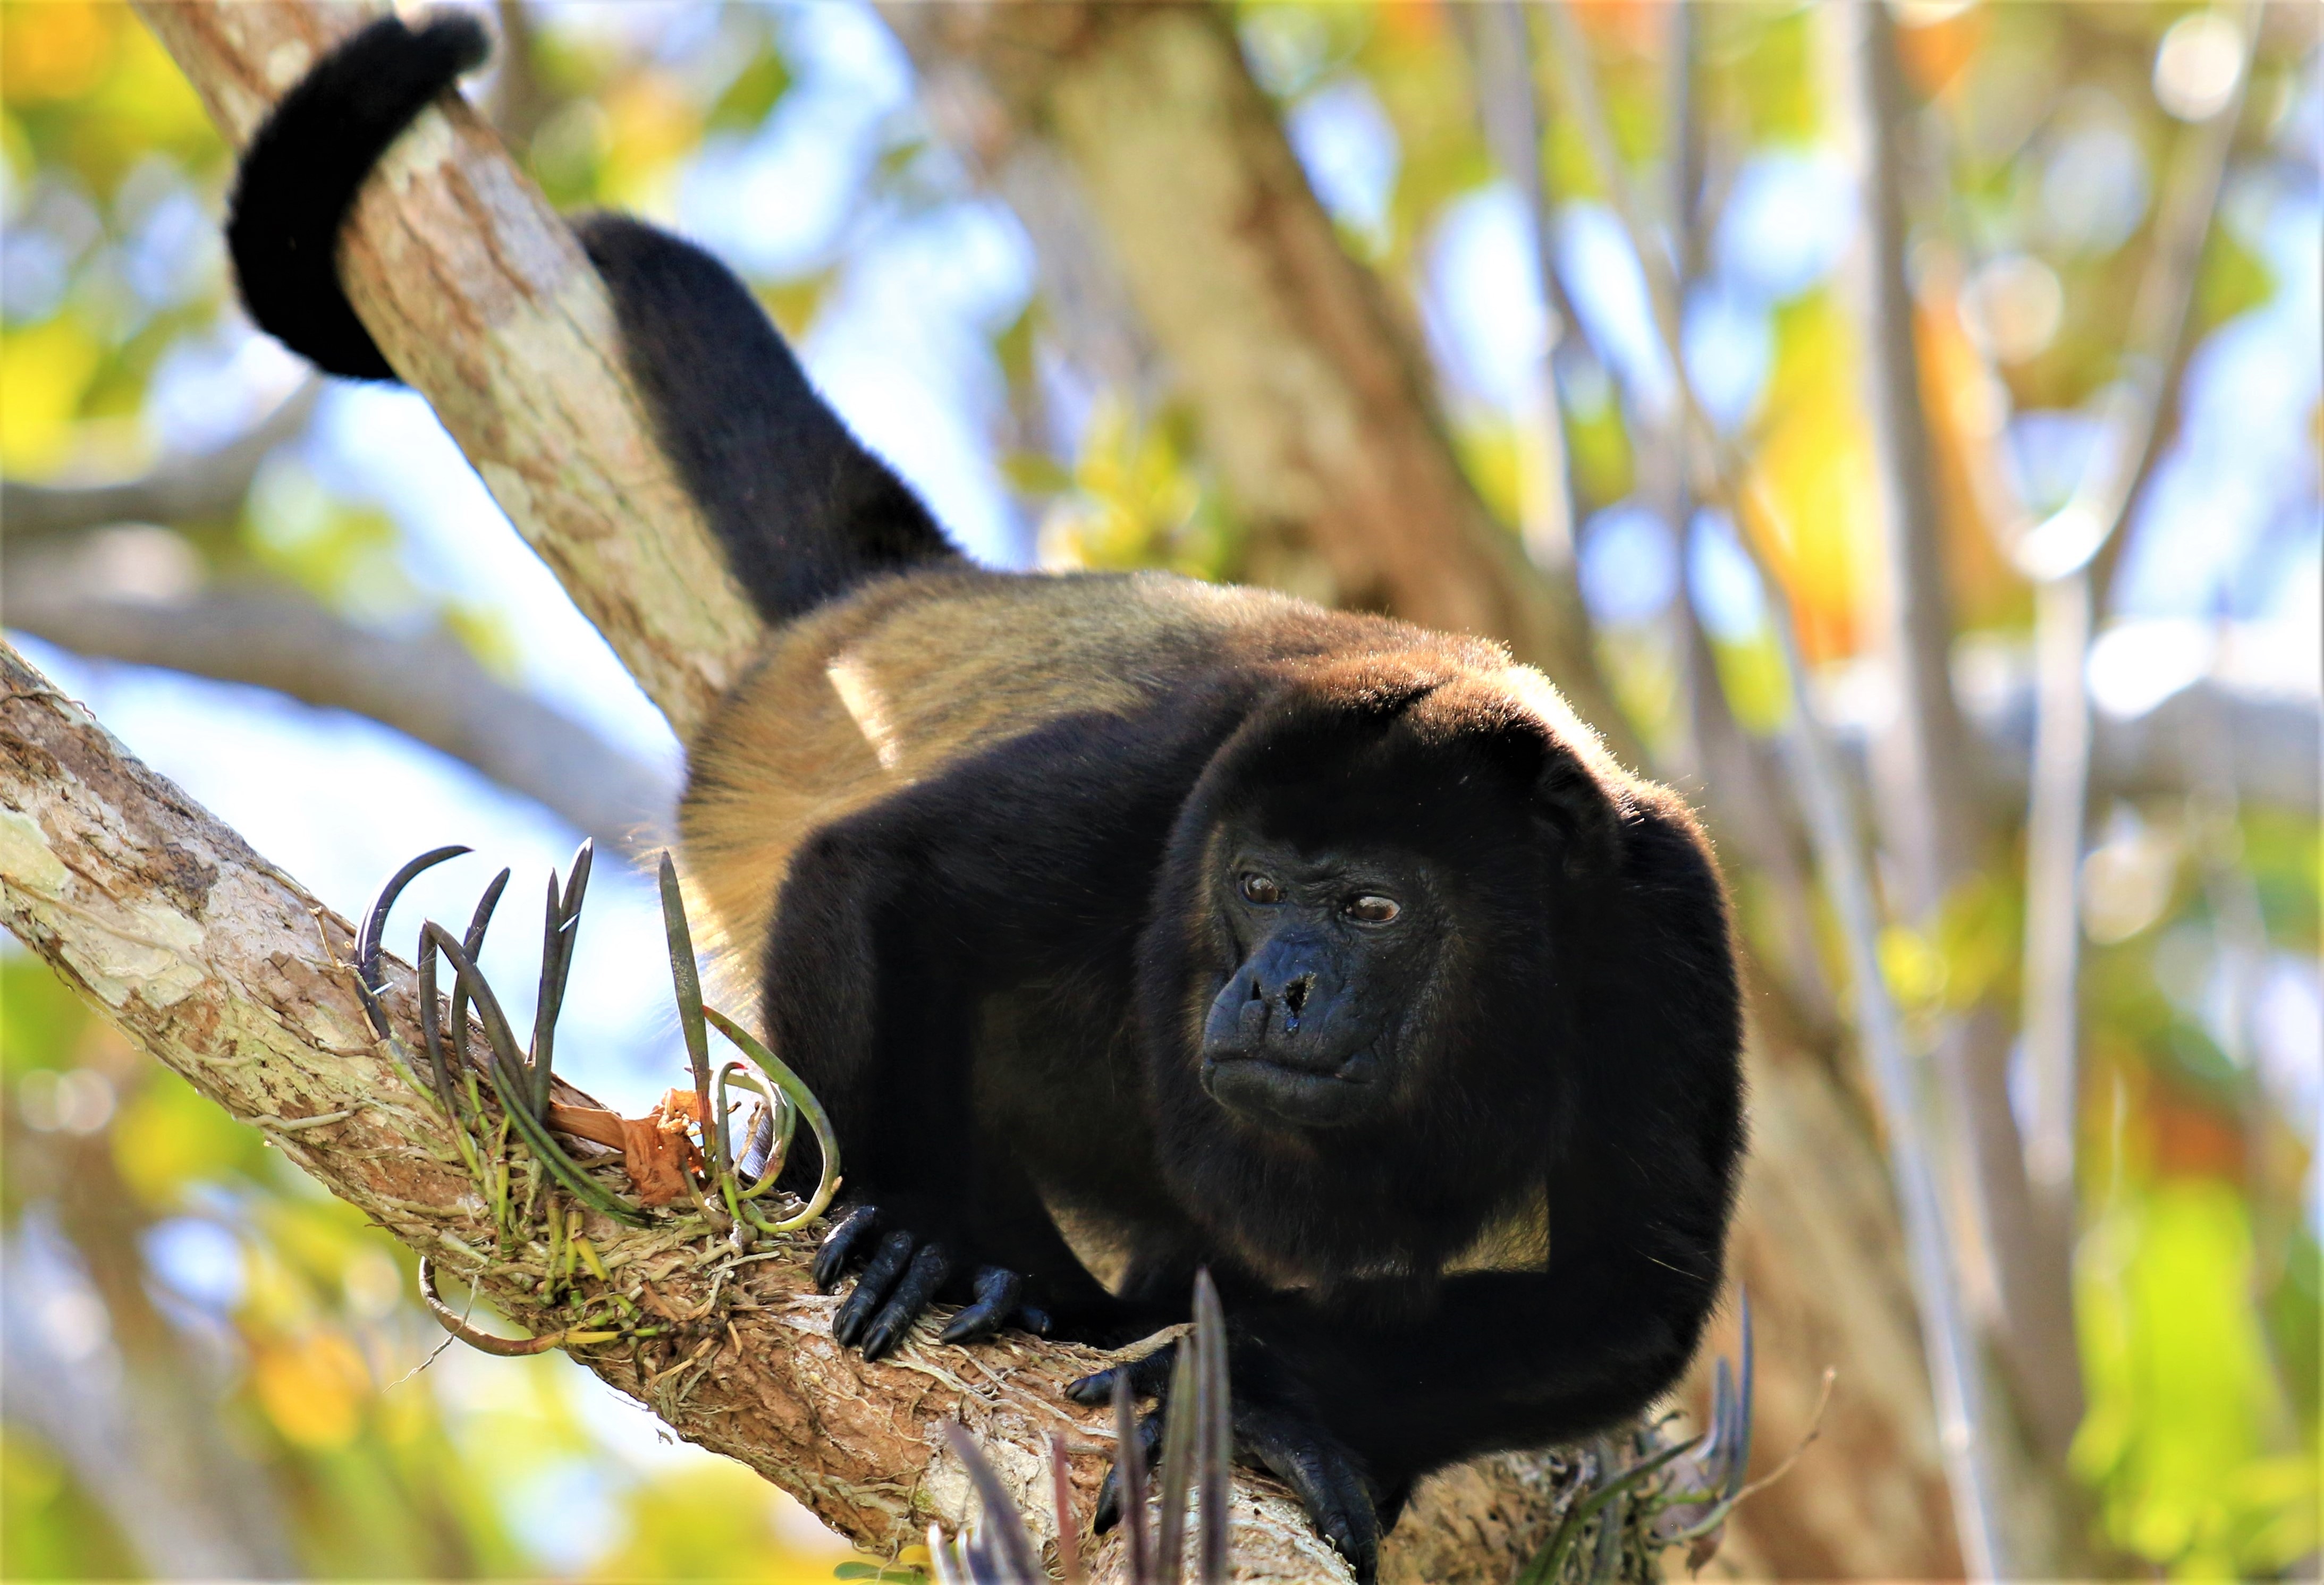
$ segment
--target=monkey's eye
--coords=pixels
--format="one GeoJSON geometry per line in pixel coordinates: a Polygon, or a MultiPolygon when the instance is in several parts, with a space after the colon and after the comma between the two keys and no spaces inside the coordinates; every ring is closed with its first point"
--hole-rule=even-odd
{"type": "Polygon", "coordinates": [[[1269,878],[1254,872],[1248,872],[1240,879],[1240,889],[1242,896],[1253,904],[1270,905],[1279,903],[1284,896],[1280,887],[1269,878]]]}
{"type": "Polygon", "coordinates": [[[1401,913],[1401,906],[1390,898],[1375,894],[1366,894],[1352,898],[1342,908],[1344,916],[1358,922],[1374,925],[1384,925],[1394,921],[1401,913]]]}

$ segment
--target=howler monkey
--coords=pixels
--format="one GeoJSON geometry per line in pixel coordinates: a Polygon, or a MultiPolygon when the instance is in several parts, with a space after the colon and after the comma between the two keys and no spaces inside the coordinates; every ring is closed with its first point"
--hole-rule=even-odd
{"type": "MultiPolygon", "coordinates": [[[[872,1356],[892,1350],[932,1302],[965,1302],[942,1335],[964,1341],[1012,1323],[1117,1344],[1181,1318],[1194,1268],[1209,1266],[1225,1295],[1239,1447],[1289,1482],[1364,1578],[1416,1476],[1471,1453],[1577,1439],[1633,1415],[1679,1377],[1716,1297],[1741,1135],[1738,995],[1725,900],[1702,832],[1679,798],[1620,769],[1545,679],[1489,642],[1170,576],[999,575],[964,561],[906,485],[847,433],[742,284],[704,252],[638,222],[601,215],[578,223],[663,445],[771,631],[761,657],[694,737],[681,822],[687,870],[755,976],[770,1044],[821,1096],[844,1144],[846,1200],[815,1267],[826,1287],[861,1265],[835,1334],[872,1356]]],[[[256,322],[333,373],[392,377],[337,280],[335,242],[359,183],[396,134],[486,49],[474,20],[378,21],[328,56],[281,103],[244,158],[227,232],[243,292],[256,322]]],[[[1128,1368],[1141,1392],[1163,1383],[1151,1363],[1128,1368]]]]}

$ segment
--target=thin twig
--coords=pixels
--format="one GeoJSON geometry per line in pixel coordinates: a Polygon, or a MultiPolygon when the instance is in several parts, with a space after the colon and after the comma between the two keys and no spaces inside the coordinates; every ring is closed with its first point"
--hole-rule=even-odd
{"type": "Polygon", "coordinates": [[[2233,90],[2212,117],[2184,134],[2157,217],[2150,258],[2135,300],[2124,377],[2102,403],[2103,438],[2065,506],[2038,526],[2010,525],[2005,549],[2036,585],[2034,738],[2027,822],[2024,1027],[2032,1101],[2025,1146],[2028,1176],[2055,1212],[2066,1210],[2072,1180],[2078,1091],[2076,1008],[2080,930],[2077,886],[2090,777],[2092,728],[2085,665],[2094,627],[2097,590],[2091,563],[2117,535],[2160,443],[2172,371],[2182,365],[2204,244],[2211,230],[2250,74],[2253,6],[2221,7],[2237,24],[2247,59],[2233,90]]]}

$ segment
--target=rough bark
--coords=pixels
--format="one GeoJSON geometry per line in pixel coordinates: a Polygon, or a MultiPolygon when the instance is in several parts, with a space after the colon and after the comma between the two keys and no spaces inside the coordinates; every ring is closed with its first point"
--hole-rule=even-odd
{"type": "MultiPolygon", "coordinates": [[[[469,106],[450,102],[427,111],[390,152],[355,205],[341,250],[351,299],[392,366],[430,403],[500,503],[683,736],[736,675],[753,650],[761,627],[659,448],[622,360],[610,300],[575,238],[469,106]]],[[[229,142],[238,146],[321,51],[386,8],[383,4],[222,4],[217,0],[142,0],[138,11],[185,72],[229,142]]]]}
{"type": "MultiPolygon", "coordinates": [[[[540,1297],[549,1251],[532,1225],[505,1243],[433,1103],[407,1086],[372,1039],[352,986],[350,927],[173,787],[129,756],[88,714],[0,645],[0,922],[48,962],[100,1015],[375,1222],[485,1295],[505,1316],[539,1333],[573,1319],[540,1297]]],[[[890,1361],[868,1363],[828,1337],[835,1298],[816,1295],[807,1277],[812,1233],[766,1241],[744,1258],[690,1211],[634,1230],[593,1214],[584,1227],[610,1278],[587,1289],[621,1293],[647,1315],[667,1318],[667,1335],[571,1347],[575,1358],[694,1442],[740,1460],[795,1495],[828,1524],[875,1551],[916,1541],[932,1518],[955,1526],[974,1516],[967,1479],[941,1440],[945,1423],[968,1424],[1044,1542],[1054,1534],[1043,1451],[1053,1430],[1072,1440],[1074,1486],[1084,1525],[1111,1452],[1106,1416],[1068,1405],[1060,1389],[1108,1356],[1012,1333],[968,1350],[936,1344],[930,1321],[890,1361]]],[[[1412,1581],[1500,1579],[1517,1549],[1538,1543],[1568,1474],[1554,1460],[1502,1459],[1497,1469],[1456,1470],[1426,1485],[1394,1540],[1388,1578],[1412,1581]]],[[[1280,1486],[1238,1471],[1234,1499],[1235,1578],[1241,1581],[1344,1580],[1345,1571],[1280,1486]]],[[[419,1042],[413,974],[393,962],[385,1001],[408,1044],[419,1042]]],[[[567,1208],[551,1190],[543,1214],[567,1208]]]]}
{"type": "Polygon", "coordinates": [[[640,854],[667,842],[677,790],[671,776],[610,744],[589,727],[489,673],[456,637],[440,630],[409,635],[384,634],[350,622],[290,590],[213,590],[163,603],[45,587],[10,562],[0,622],[83,655],[173,669],[268,688],[317,707],[349,710],[395,729],[471,767],[504,788],[534,798],[579,832],[616,851],[640,854]]]}

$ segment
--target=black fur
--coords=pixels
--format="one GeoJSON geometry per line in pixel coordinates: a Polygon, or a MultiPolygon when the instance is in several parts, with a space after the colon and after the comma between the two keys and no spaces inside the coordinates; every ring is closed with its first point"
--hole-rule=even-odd
{"type": "Polygon", "coordinates": [[[387,147],[412,119],[462,73],[484,62],[489,47],[482,26],[471,16],[447,13],[414,30],[392,15],[370,24],[327,56],[282,98],[246,150],[229,205],[226,240],[244,300],[256,324],[330,373],[356,379],[392,380],[396,375],[347,302],[337,273],[338,235],[361,185],[387,147]]]}
{"type": "MultiPolygon", "coordinates": [[[[726,548],[732,569],[767,621],[784,622],[878,573],[959,559],[920,502],[884,464],[861,446],[817,395],[746,287],[709,254],[622,217],[594,216],[576,228],[613,299],[630,366],[671,459],[726,548]]],[[[447,13],[414,29],[391,15],[352,35],[285,96],[252,141],[238,171],[226,232],[240,291],[255,323],[329,373],[357,379],[397,378],[346,299],[336,263],[338,235],[363,181],[390,143],[436,97],[486,58],[487,39],[473,16],[447,13]]]]}
{"type": "Polygon", "coordinates": [[[921,503],[885,465],[862,447],[811,387],[789,349],[744,285],[708,253],[626,217],[593,215],[576,228],[614,300],[630,368],[651,410],[662,444],[726,548],[731,567],[767,621],[784,622],[878,572],[959,559],[921,503]]]}
{"type": "MultiPolygon", "coordinates": [[[[1238,1447],[1289,1480],[1363,1578],[1417,1476],[1478,1451],[1575,1440],[1632,1416],[1678,1378],[1715,1301],[1743,1131],[1739,1000],[1723,893],[1698,826],[1674,797],[1616,770],[1490,646],[1280,601],[1163,598],[1189,625],[1156,627],[1134,581],[1090,579],[1071,587],[1090,621],[1119,620],[1139,704],[1077,706],[1073,677],[1034,679],[1070,699],[1034,727],[977,738],[792,846],[766,937],[762,1002],[772,1044],[821,1096],[843,1140],[849,1201],[816,1265],[821,1283],[865,1266],[834,1331],[873,1355],[895,1347],[931,1300],[973,1301],[945,1335],[972,1339],[1011,1320],[1111,1344],[1180,1319],[1196,1267],[1214,1273],[1230,1314],[1238,1447]],[[1074,1227],[1105,1230],[1125,1264],[1102,1285],[1068,1241],[1074,1227]]],[[[1016,654],[1002,578],[962,567],[918,502],[819,401],[747,290],[706,253],[632,221],[583,223],[663,442],[770,622],[849,595],[982,615],[996,650],[1016,654]]],[[[262,324],[329,327],[345,298],[313,270],[362,169],[329,143],[346,76],[337,56],[288,99],[244,172],[235,255],[262,324]],[[309,239],[296,272],[253,272],[277,233],[309,239]],[[287,143],[334,178],[306,192],[278,161],[287,143]]],[[[455,58],[380,24],[349,48],[406,52],[387,74],[415,88],[455,58]]],[[[696,790],[720,788],[712,743],[696,742],[696,790]]],[[[803,1139],[785,1172],[811,1182],[819,1164],[803,1139]]],[[[1157,1359],[1126,1377],[1150,1396],[1165,1379],[1157,1359]]]]}

